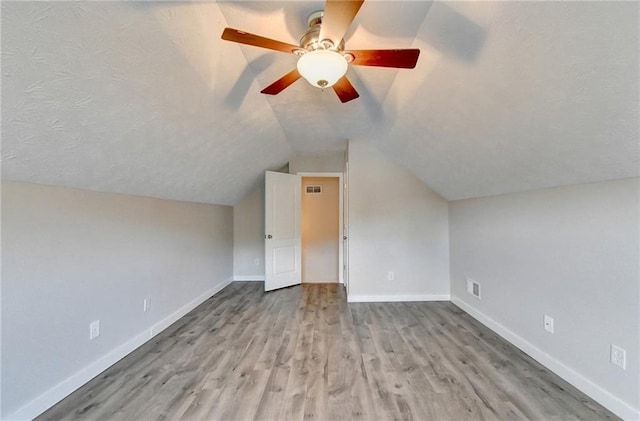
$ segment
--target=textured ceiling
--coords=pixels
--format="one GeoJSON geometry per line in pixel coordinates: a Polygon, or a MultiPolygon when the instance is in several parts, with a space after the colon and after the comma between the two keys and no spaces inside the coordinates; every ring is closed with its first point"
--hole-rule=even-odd
{"type": "Polygon", "coordinates": [[[120,2],[2,2],[2,172],[5,179],[200,202],[234,204],[255,184],[257,175],[268,168],[278,168],[287,163],[291,150],[278,121],[251,74],[245,72],[246,62],[237,46],[220,40],[220,33],[226,24],[217,4],[120,2]],[[245,84],[253,96],[237,100],[232,89],[236,83],[245,84]]]}
{"type": "Polygon", "coordinates": [[[259,180],[263,171],[284,165],[293,154],[322,154],[344,150],[348,139],[368,139],[449,200],[639,175],[639,164],[639,35],[638,2],[386,2],[367,0],[345,38],[349,49],[420,47],[422,52],[416,70],[351,67],[348,74],[361,97],[343,105],[331,90],[319,91],[300,80],[278,96],[264,96],[258,91],[295,67],[295,56],[220,41],[222,28],[229,26],[295,44],[304,31],[308,14],[323,7],[323,1],[297,2],[2,2],[2,179],[211,203],[234,204],[259,180]]]}

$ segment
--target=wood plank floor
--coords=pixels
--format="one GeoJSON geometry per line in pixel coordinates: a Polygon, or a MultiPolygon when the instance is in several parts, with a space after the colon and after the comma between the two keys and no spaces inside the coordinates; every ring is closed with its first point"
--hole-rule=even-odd
{"type": "Polygon", "coordinates": [[[264,294],[262,282],[233,283],[143,346],[110,368],[38,418],[42,420],[242,420],[249,419],[272,420],[519,420],[579,420],[617,419],[614,415],[521,352],[448,302],[352,304],[347,305],[343,288],[334,284],[312,284],[294,287],[264,294]]]}

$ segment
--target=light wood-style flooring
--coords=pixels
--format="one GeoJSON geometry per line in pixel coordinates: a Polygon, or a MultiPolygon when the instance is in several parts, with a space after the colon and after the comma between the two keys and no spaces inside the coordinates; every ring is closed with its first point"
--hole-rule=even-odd
{"type": "Polygon", "coordinates": [[[264,293],[260,282],[236,283],[229,286],[134,352],[110,368],[38,418],[42,420],[304,420],[522,420],[584,420],[617,419],[614,415],[448,302],[347,304],[343,288],[335,284],[310,284],[264,293]]]}

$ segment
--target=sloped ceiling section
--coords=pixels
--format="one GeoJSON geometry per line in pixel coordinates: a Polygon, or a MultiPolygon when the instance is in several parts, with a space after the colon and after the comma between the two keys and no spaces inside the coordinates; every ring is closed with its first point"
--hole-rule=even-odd
{"type": "Polygon", "coordinates": [[[399,75],[384,104],[384,113],[396,115],[394,124],[376,124],[375,139],[380,147],[438,192],[450,200],[522,191],[548,187],[638,176],[640,167],[639,130],[639,44],[639,2],[518,2],[434,2],[412,46],[422,49],[417,71],[399,75]]]}
{"type": "Polygon", "coordinates": [[[216,3],[112,2],[2,2],[2,174],[4,179],[208,203],[234,204],[253,186],[262,171],[284,165],[292,152],[279,123],[251,74],[244,72],[246,63],[237,47],[220,39],[220,34],[226,23],[216,3]],[[235,100],[232,90],[236,83],[247,84],[247,97],[235,100]]]}
{"type": "Polygon", "coordinates": [[[2,172],[6,179],[211,203],[234,204],[258,181],[263,171],[284,165],[293,153],[309,155],[343,152],[348,139],[368,139],[449,200],[635,176],[639,175],[639,4],[635,2],[608,2],[366,1],[345,38],[347,49],[420,47],[422,54],[414,71],[352,66],[347,73],[361,97],[342,105],[332,90],[319,91],[300,80],[277,96],[263,96],[259,91],[295,67],[296,56],[221,41],[220,36],[225,25],[295,44],[305,31],[307,15],[324,7],[324,1],[311,1],[163,2],[2,2],[2,172]]]}

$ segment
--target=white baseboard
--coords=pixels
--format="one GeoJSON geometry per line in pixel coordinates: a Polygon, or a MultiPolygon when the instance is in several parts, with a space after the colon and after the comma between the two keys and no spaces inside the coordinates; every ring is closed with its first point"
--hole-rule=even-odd
{"type": "Polygon", "coordinates": [[[456,296],[451,296],[451,300],[454,304],[503,338],[524,352],[575,387],[620,417],[626,420],[640,420],[640,409],[633,407],[610,393],[590,380],[575,371],[513,332],[468,304],[456,296]]]}
{"type": "Polygon", "coordinates": [[[356,295],[350,294],[347,298],[348,302],[403,302],[430,301],[449,301],[450,298],[449,294],[442,294],[438,295],[434,294],[420,295],[356,295]]]}
{"type": "Polygon", "coordinates": [[[71,376],[45,392],[5,418],[6,421],[31,420],[44,412],[108,368],[129,354],[203,302],[221,290],[232,282],[231,277],[212,288],[151,327],[145,330],[83,368],[71,376]]]}
{"type": "Polygon", "coordinates": [[[30,420],[38,416],[86,383],[90,380],[146,342],[151,338],[150,331],[146,330],[142,332],[82,369],[17,410],[13,413],[7,416],[5,420],[30,420]]]}
{"type": "Polygon", "coordinates": [[[235,276],[233,277],[233,281],[265,281],[265,276],[263,275],[246,275],[244,276],[235,276]]]}
{"type": "Polygon", "coordinates": [[[228,278],[227,280],[221,282],[182,307],[159,322],[153,325],[150,329],[151,338],[156,335],[174,323],[203,302],[220,291],[232,282],[232,278],[228,278]]]}

